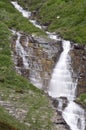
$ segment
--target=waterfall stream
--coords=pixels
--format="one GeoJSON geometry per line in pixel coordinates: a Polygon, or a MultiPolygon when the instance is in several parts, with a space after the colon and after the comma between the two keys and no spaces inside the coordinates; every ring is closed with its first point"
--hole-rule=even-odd
{"type": "Polygon", "coordinates": [[[74,99],[75,95],[76,86],[76,82],[71,81],[73,80],[71,77],[71,72],[69,71],[70,67],[69,65],[70,61],[70,57],[69,57],[68,53],[70,49],[71,48],[70,43],[69,41],[63,40],[63,51],[60,56],[58,63],[57,63],[55,68],[54,69],[50,83],[49,88],[49,92],[48,90],[49,95],[56,98],[57,97],[66,97],[70,100],[74,99]]]}
{"type": "Polygon", "coordinates": [[[75,99],[76,95],[76,90],[77,80],[74,80],[72,77],[71,73],[72,73],[70,69],[71,69],[70,64],[69,66],[70,61],[70,57],[69,57],[68,53],[70,50],[71,49],[70,42],[68,41],[63,40],[63,51],[60,56],[58,63],[57,63],[55,68],[54,69],[51,80],[49,86],[48,92],[51,97],[56,98],[59,102],[58,108],[57,109],[62,112],[63,117],[67,123],[70,127],[71,130],[85,130],[85,122],[86,124],[85,117],[86,119],[85,114],[84,108],[83,110],[79,105],[78,105],[74,102],[72,101],[75,99]],[[63,108],[63,102],[65,96],[67,98],[69,103],[68,103],[67,107],[62,110],[63,108]],[[63,97],[63,100],[58,100],[59,97],[63,97]]]}
{"type": "MultiPolygon", "coordinates": [[[[60,111],[62,111],[62,115],[64,119],[67,123],[69,126],[71,130],[85,130],[86,128],[85,123],[86,125],[86,119],[85,114],[86,116],[85,110],[79,106],[79,105],[74,102],[74,100],[76,97],[76,93],[77,87],[76,89],[77,83],[77,79],[73,79],[72,77],[73,71],[70,65],[71,64],[71,60],[69,54],[68,54],[71,48],[71,46],[70,41],[62,40],[63,46],[63,51],[60,56],[59,60],[54,69],[52,75],[49,85],[48,90],[47,90],[49,95],[54,98],[56,98],[59,102],[58,108],[56,108],[60,111]],[[60,97],[67,98],[68,102],[67,106],[63,109],[62,110],[63,100],[59,100],[60,97]]],[[[19,13],[20,11],[24,17],[29,18],[29,17],[31,14],[31,12],[25,11],[21,6],[16,3],[18,2],[11,2],[18,11],[19,9],[19,13]]],[[[21,47],[19,43],[20,34],[16,34],[18,35],[17,45],[17,49],[22,49],[23,62],[25,67],[29,66],[28,65],[25,56],[24,58],[25,53],[23,49],[21,47]]],[[[46,32],[51,39],[59,40],[60,39],[56,35],[52,33],[46,32]]],[[[37,24],[35,20],[28,20],[34,25],[39,28],[42,29],[42,27],[38,24],[37,24]]]]}

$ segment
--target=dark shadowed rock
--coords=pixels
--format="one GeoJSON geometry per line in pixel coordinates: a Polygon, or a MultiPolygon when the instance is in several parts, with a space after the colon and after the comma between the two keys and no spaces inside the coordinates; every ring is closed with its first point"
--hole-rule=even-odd
{"type": "Polygon", "coordinates": [[[27,37],[24,35],[23,34],[20,38],[20,41],[21,45],[25,47],[28,41],[27,42],[27,37]]]}
{"type": "Polygon", "coordinates": [[[18,56],[20,57],[17,57],[17,66],[19,67],[23,66],[23,62],[22,57],[18,56]]]}
{"type": "Polygon", "coordinates": [[[57,126],[57,130],[70,130],[69,126],[67,124],[64,120],[61,114],[61,111],[60,113],[57,109],[56,112],[57,113],[53,120],[53,123],[57,126]]]}
{"type": "Polygon", "coordinates": [[[59,103],[57,99],[53,99],[52,103],[54,107],[56,107],[57,108],[59,103]]]}
{"type": "Polygon", "coordinates": [[[74,49],[84,49],[84,45],[74,44],[74,49]]]}
{"type": "Polygon", "coordinates": [[[21,71],[22,75],[26,77],[27,79],[29,76],[29,69],[22,68],[21,71]]]}
{"type": "Polygon", "coordinates": [[[62,103],[62,109],[61,107],[62,110],[67,106],[68,102],[67,98],[65,97],[60,97],[57,99],[52,99],[52,102],[53,106],[57,108],[59,106],[59,102],[62,103]]]}

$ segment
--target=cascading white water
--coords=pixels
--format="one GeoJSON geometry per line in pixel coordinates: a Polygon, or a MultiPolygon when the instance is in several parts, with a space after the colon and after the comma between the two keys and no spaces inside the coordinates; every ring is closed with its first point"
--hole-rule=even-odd
{"type": "Polygon", "coordinates": [[[86,130],[86,125],[85,127],[86,123],[86,116],[85,118],[86,113],[85,113],[84,109],[83,109],[78,105],[72,101],[70,101],[68,105],[62,113],[63,117],[69,126],[70,126],[71,130],[86,130]]]}
{"type": "MultiPolygon", "coordinates": [[[[28,68],[28,61],[26,57],[27,55],[26,51],[24,49],[22,46],[20,42],[20,37],[21,37],[21,34],[18,32],[12,30],[13,34],[16,34],[17,35],[17,40],[16,40],[16,52],[19,53],[17,55],[19,55],[20,57],[22,57],[23,60],[24,67],[27,69],[28,68]]],[[[26,46],[27,46],[27,43],[26,43],[26,46]]],[[[28,42],[28,41],[27,42],[28,42]]]]}
{"type": "Polygon", "coordinates": [[[31,12],[25,10],[16,2],[11,2],[18,11],[22,13],[23,17],[29,18],[31,14],[31,12]]]}
{"type": "MultiPolygon", "coordinates": [[[[21,12],[24,17],[29,18],[31,16],[31,12],[29,11],[24,10],[17,2],[11,2],[18,11],[21,12]]],[[[38,24],[37,24],[36,20],[29,20],[33,25],[41,29],[43,28],[38,24]]]]}
{"type": "Polygon", "coordinates": [[[21,34],[18,32],[16,33],[18,37],[16,41],[16,48],[18,53],[19,51],[19,57],[20,55],[23,59],[23,63],[25,68],[27,69],[28,67],[28,60],[26,59],[27,53],[26,52],[20,43],[20,40],[21,34]]]}
{"type": "Polygon", "coordinates": [[[57,63],[52,75],[52,76],[49,87],[49,92],[48,90],[49,95],[56,98],[57,97],[66,97],[71,100],[72,99],[74,99],[75,95],[76,83],[73,82],[71,76],[71,72],[70,74],[69,67],[70,67],[68,63],[70,59],[69,58],[68,53],[71,47],[70,44],[70,42],[68,41],[63,40],[63,52],[62,52],[59,60],[58,63],[57,63]]]}
{"type": "Polygon", "coordinates": [[[69,66],[70,60],[68,54],[71,48],[70,43],[71,42],[63,40],[63,52],[62,52],[58,62],[55,67],[53,72],[49,86],[49,88],[48,92],[51,97],[57,98],[58,101],[59,101],[58,110],[63,112],[62,113],[63,117],[69,126],[70,126],[71,130],[85,130],[85,122],[86,124],[85,117],[85,113],[84,108],[83,110],[80,106],[73,102],[73,101],[76,96],[76,84],[77,84],[76,80],[74,81],[73,81],[70,70],[70,64],[69,66]],[[63,104],[62,100],[59,100],[58,98],[61,97],[65,97],[67,98],[69,102],[67,107],[62,111],[62,102],[63,104]]]}
{"type": "MultiPolygon", "coordinates": [[[[42,88],[42,84],[40,75],[36,70],[38,67],[35,62],[34,67],[36,68],[32,69],[32,65],[30,59],[29,59],[31,55],[31,51],[30,54],[28,51],[30,50],[26,51],[22,45],[21,46],[20,39],[22,35],[20,32],[17,32],[13,30],[11,30],[14,35],[17,35],[17,37],[15,45],[16,53],[17,53],[16,56],[21,57],[23,61],[23,65],[24,69],[28,69],[26,70],[30,69],[29,74],[28,76],[30,80],[33,84],[39,88],[42,88]],[[36,78],[37,76],[37,80],[36,78]]],[[[28,49],[28,43],[29,45],[28,39],[28,37],[26,43],[24,46],[26,46],[28,49]]],[[[17,68],[16,67],[17,72],[21,74],[20,70],[17,68]]],[[[16,65],[17,63],[19,61],[16,61],[16,65]]]]}
{"type": "MultiPolygon", "coordinates": [[[[85,114],[86,116],[85,110],[80,107],[80,106],[73,102],[74,98],[76,97],[75,92],[76,94],[76,80],[72,79],[70,68],[70,58],[68,54],[68,52],[69,52],[71,48],[70,43],[69,41],[64,40],[62,41],[63,43],[63,51],[60,57],[58,62],[55,67],[53,71],[52,77],[49,85],[49,89],[48,92],[50,96],[58,99],[60,97],[65,97],[67,98],[69,102],[68,105],[63,111],[61,109],[63,117],[69,126],[70,126],[71,130],[85,130],[86,128],[86,119],[85,114]]],[[[24,17],[28,18],[31,14],[31,12],[25,11],[21,6],[16,3],[18,2],[11,2],[19,12],[21,12],[24,17]]],[[[50,38],[55,40],[59,40],[58,37],[54,34],[47,32],[46,32],[50,38]]],[[[28,20],[34,25],[39,28],[42,29],[42,27],[38,24],[37,23],[35,20],[28,20]]],[[[62,103],[60,99],[59,102],[60,100],[59,107],[59,111],[62,107],[62,103]]]]}

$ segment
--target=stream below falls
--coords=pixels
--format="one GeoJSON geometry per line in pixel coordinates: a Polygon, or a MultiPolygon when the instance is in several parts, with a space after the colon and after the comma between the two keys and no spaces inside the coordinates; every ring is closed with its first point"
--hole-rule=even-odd
{"type": "MultiPolygon", "coordinates": [[[[50,82],[49,83],[47,91],[50,97],[54,98],[59,101],[58,105],[57,110],[61,112],[64,119],[67,123],[69,126],[71,130],[86,130],[86,112],[81,106],[74,102],[75,98],[76,98],[77,88],[77,79],[74,79],[73,77],[73,73],[74,73],[71,67],[71,59],[69,55],[69,50],[70,52],[71,46],[70,41],[62,40],[62,42],[63,50],[55,67],[53,70],[53,71],[50,82]],[[67,100],[67,106],[63,107],[65,97],[67,100]]],[[[20,44],[19,39],[20,39],[20,35],[21,34],[17,33],[18,39],[17,37],[16,45],[19,49],[17,50],[20,56],[21,55],[23,58],[23,63],[26,68],[29,66],[26,58],[25,55],[27,55],[26,53],[20,44]]],[[[24,17],[29,18],[32,12],[26,11],[16,2],[11,2],[18,11],[19,9],[19,13],[20,11],[24,17]]],[[[46,32],[48,36],[52,39],[59,40],[57,36],[58,35],[56,35],[52,33],[46,32]]],[[[42,29],[42,25],[41,27],[35,20],[31,20],[29,19],[30,22],[37,27],[41,29],[42,29]]],[[[35,78],[35,83],[36,81],[36,76],[35,78]]],[[[39,85],[40,87],[40,84],[39,85]]]]}
{"type": "Polygon", "coordinates": [[[72,101],[75,99],[76,95],[77,87],[76,89],[77,84],[77,80],[73,79],[72,76],[72,70],[70,64],[70,58],[68,54],[69,50],[70,52],[71,46],[69,41],[67,41],[63,40],[63,51],[60,56],[59,60],[55,67],[53,71],[51,80],[49,84],[49,87],[48,92],[51,97],[57,98],[58,102],[59,101],[59,104],[57,109],[60,111],[62,111],[62,115],[64,119],[70,127],[71,130],[85,130],[85,122],[86,124],[85,120],[86,116],[85,118],[85,113],[84,109],[82,109],[79,105],[72,101]],[[66,97],[68,101],[67,107],[63,109],[64,97],[66,97]],[[60,98],[58,97],[63,97],[62,99],[58,100],[60,98]]]}

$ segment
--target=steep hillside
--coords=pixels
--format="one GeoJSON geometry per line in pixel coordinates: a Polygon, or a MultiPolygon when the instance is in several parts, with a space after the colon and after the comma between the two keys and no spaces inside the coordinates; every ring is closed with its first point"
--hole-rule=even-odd
{"type": "Polygon", "coordinates": [[[39,0],[35,1],[35,0],[32,1],[28,0],[24,1],[22,0],[18,0],[18,1],[23,7],[32,11],[36,11],[35,14],[36,19],[42,24],[46,26],[48,26],[48,30],[51,31],[57,31],[55,32],[60,33],[61,36],[67,39],[69,39],[75,42],[82,43],[80,44],[85,44],[86,42],[86,1],[84,0],[53,0],[39,0]]]}
{"type": "Polygon", "coordinates": [[[43,32],[37,28],[36,28],[30,23],[29,23],[28,19],[22,17],[22,16],[12,5],[9,0],[0,0],[0,130],[26,130],[30,129],[31,130],[36,129],[40,130],[44,129],[49,130],[53,129],[53,124],[51,120],[51,119],[53,112],[53,111],[49,102],[49,99],[45,96],[44,92],[40,90],[35,87],[30,83],[23,77],[18,74],[14,71],[14,64],[12,60],[10,44],[11,44],[11,40],[12,34],[10,30],[11,29],[13,29],[24,32],[24,31],[27,33],[44,34],[44,32],[43,32]],[[11,116],[10,117],[8,113],[10,113],[11,116]],[[13,118],[16,117],[16,119],[13,118]],[[22,123],[19,122],[21,121],[22,123]]]}
{"type": "Polygon", "coordinates": [[[79,77],[78,86],[78,93],[81,94],[79,98],[77,100],[81,103],[86,104],[86,80],[85,82],[86,75],[85,77],[86,69],[86,47],[82,46],[85,45],[86,45],[86,1],[84,0],[47,0],[31,0],[33,1],[28,0],[24,1],[25,0],[17,0],[25,9],[33,11],[32,12],[32,18],[37,20],[38,22],[46,27],[46,30],[53,32],[57,32],[57,34],[59,34],[64,38],[70,40],[74,43],[76,43],[81,44],[73,49],[73,53],[71,56],[72,58],[73,68],[77,74],[78,79],[79,77]],[[83,91],[84,93],[83,95],[82,93],[83,91]],[[77,57],[77,62],[76,60],[77,57]],[[82,65],[83,63],[83,67],[82,65]],[[83,75],[85,76],[82,76],[83,75]]]}
{"type": "MultiPolygon", "coordinates": [[[[45,95],[43,91],[38,89],[34,86],[26,79],[15,72],[11,49],[11,42],[13,35],[10,29],[13,29],[19,31],[23,34],[25,31],[25,34],[45,35],[44,31],[41,30],[35,27],[25,18],[16,10],[10,2],[12,0],[0,0],[0,130],[29,130],[27,129],[33,130],[37,129],[38,130],[55,130],[54,125],[55,127],[54,123],[61,124],[57,122],[57,117],[54,122],[52,118],[55,114],[53,109],[52,108],[49,98],[45,95]]],[[[32,18],[35,18],[41,24],[46,26],[46,29],[53,32],[54,31],[58,33],[63,37],[79,43],[84,44],[86,43],[86,15],[85,17],[86,9],[86,1],[84,0],[46,0],[17,0],[25,9],[30,10],[34,13],[32,13],[32,18]]],[[[86,94],[82,94],[79,100],[82,102],[86,103],[86,94]]],[[[62,125],[65,125],[65,123],[61,121],[62,125]]],[[[58,117],[59,121],[60,117],[58,117]]],[[[60,130],[62,130],[62,128],[60,128],[60,130]]],[[[59,127],[57,129],[59,130],[59,127]]]]}

